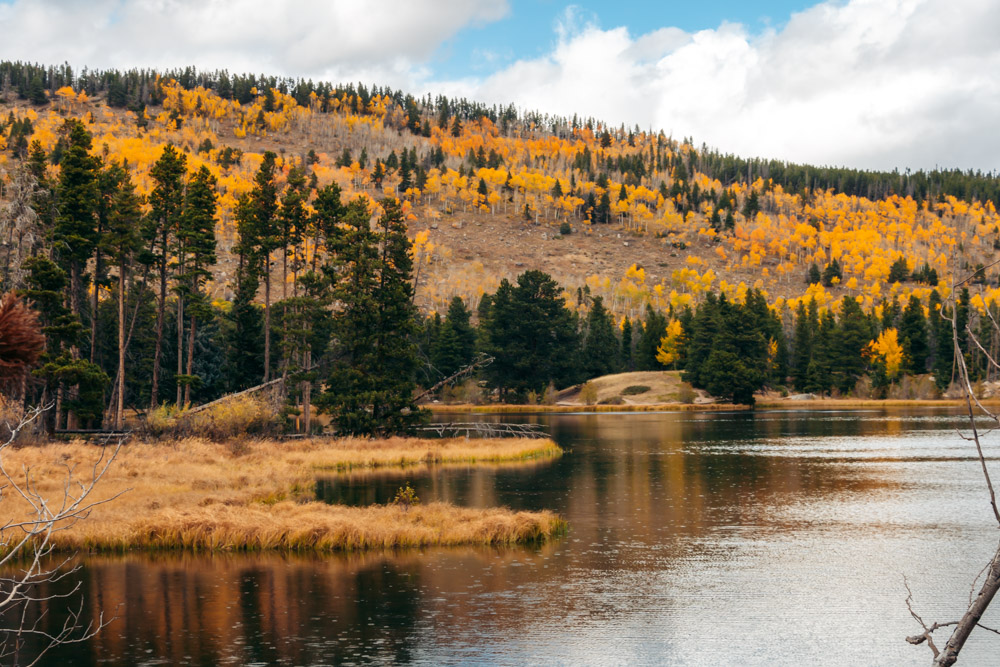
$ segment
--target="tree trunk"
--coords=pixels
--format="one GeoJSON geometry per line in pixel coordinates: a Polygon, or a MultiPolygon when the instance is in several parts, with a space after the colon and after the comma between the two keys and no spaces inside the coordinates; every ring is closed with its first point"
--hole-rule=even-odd
{"type": "Polygon", "coordinates": [[[942,667],[949,667],[957,661],[959,653],[972,631],[977,625],[996,594],[1000,588],[1000,547],[994,555],[984,582],[977,596],[961,619],[939,655],[935,660],[934,665],[942,667]]]}
{"type": "Polygon", "coordinates": [[[269,381],[270,377],[270,344],[271,340],[270,313],[270,254],[267,253],[264,270],[265,286],[265,311],[264,334],[265,338],[264,355],[264,369],[263,382],[269,381]]]}
{"type": "Polygon", "coordinates": [[[179,409],[183,405],[182,398],[183,385],[179,377],[183,374],[184,361],[183,348],[183,337],[184,333],[183,320],[183,297],[178,293],[177,304],[177,368],[176,397],[176,404],[179,409]]]}
{"type": "Polygon", "coordinates": [[[100,276],[102,255],[99,249],[95,251],[94,288],[92,303],[92,313],[91,332],[89,362],[95,363],[95,354],[97,341],[98,325],[99,289],[97,282],[98,277],[100,276]]]}
{"type": "Polygon", "coordinates": [[[196,317],[192,314],[189,319],[189,340],[187,354],[187,360],[186,373],[189,381],[186,383],[184,391],[184,405],[190,405],[191,401],[191,384],[190,379],[193,378],[193,365],[194,349],[196,330],[196,317]]]}
{"type": "Polygon", "coordinates": [[[158,394],[160,363],[162,352],[162,345],[165,310],[165,304],[167,285],[167,266],[166,247],[167,237],[165,231],[162,237],[163,251],[164,255],[160,263],[160,287],[158,299],[155,348],[151,384],[151,396],[150,409],[155,409],[158,404],[158,394]]]}
{"type": "Polygon", "coordinates": [[[114,421],[114,429],[122,430],[124,417],[124,392],[125,370],[125,265],[124,258],[119,267],[119,293],[118,316],[119,321],[118,332],[118,370],[117,397],[114,421]]]}

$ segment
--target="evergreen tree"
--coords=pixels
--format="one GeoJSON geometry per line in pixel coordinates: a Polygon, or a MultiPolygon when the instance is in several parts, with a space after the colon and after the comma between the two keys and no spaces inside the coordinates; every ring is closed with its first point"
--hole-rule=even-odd
{"type": "Polygon", "coordinates": [[[621,335],[622,335],[621,348],[621,353],[622,367],[625,372],[629,372],[634,370],[633,356],[633,327],[630,319],[627,315],[622,322],[621,335]]]}
{"type": "Polygon", "coordinates": [[[413,403],[414,377],[418,363],[414,339],[416,334],[416,313],[412,301],[412,262],[403,213],[396,199],[382,199],[378,230],[371,230],[366,202],[359,199],[347,206],[343,221],[347,225],[338,260],[343,265],[333,291],[342,308],[335,323],[337,338],[335,355],[320,402],[321,407],[332,415],[339,432],[351,434],[369,434],[406,432],[424,416],[413,403]]]}
{"type": "Polygon", "coordinates": [[[683,375],[684,380],[696,387],[707,387],[707,378],[702,375],[716,340],[723,328],[719,305],[719,299],[713,292],[709,292],[705,300],[698,306],[691,323],[691,330],[685,332],[687,341],[685,348],[685,363],[683,375]]]}
{"type": "Polygon", "coordinates": [[[845,295],[841,302],[841,310],[837,328],[834,372],[834,384],[844,394],[849,393],[865,370],[864,352],[867,345],[872,338],[872,332],[867,318],[854,298],[845,295]]]}
{"type": "Polygon", "coordinates": [[[931,290],[929,300],[929,307],[931,322],[931,328],[934,333],[935,355],[933,366],[936,387],[943,391],[950,385],[954,371],[954,347],[951,314],[945,307],[937,290],[931,290]]]}
{"type": "Polygon", "coordinates": [[[488,324],[488,353],[496,359],[486,370],[486,376],[491,386],[499,389],[504,399],[510,391],[518,398],[523,398],[528,391],[542,392],[550,382],[562,387],[572,383],[577,378],[576,363],[578,341],[575,315],[567,308],[558,285],[551,277],[541,271],[531,270],[520,275],[515,286],[503,280],[491,300],[488,324]]]}
{"type": "MultiPolygon", "coordinates": [[[[91,137],[79,120],[67,120],[63,128],[68,136],[68,145],[61,160],[58,190],[58,213],[53,231],[54,255],[69,275],[69,302],[72,315],[81,319],[88,260],[94,252],[99,240],[97,217],[99,161],[90,155],[91,137]]],[[[81,407],[90,419],[94,416],[92,387],[79,387],[74,380],[99,381],[99,376],[91,377],[90,368],[84,364],[78,364],[80,339],[72,340],[68,354],[59,356],[64,363],[59,369],[48,363],[49,372],[58,375],[70,394],[63,405],[70,409],[67,423],[71,428],[76,426],[74,406],[81,407]],[[81,389],[89,394],[87,398],[80,397],[81,389]]]]}
{"type": "Polygon", "coordinates": [[[911,295],[900,320],[899,334],[904,355],[904,361],[907,371],[914,374],[921,374],[926,372],[927,365],[928,347],[926,324],[922,304],[917,296],[911,295]]]}
{"type": "MultiPolygon", "coordinates": [[[[183,404],[189,404],[191,400],[191,386],[201,381],[194,373],[194,356],[198,322],[211,320],[212,312],[202,288],[204,284],[212,275],[210,269],[216,262],[215,218],[217,209],[216,194],[216,179],[204,165],[191,178],[185,194],[184,207],[177,235],[179,243],[185,248],[188,258],[183,270],[178,276],[183,296],[188,305],[189,325],[186,369],[179,383],[184,385],[183,404]]],[[[178,325],[182,327],[184,322],[179,321],[178,325]]]]}
{"type": "Polygon", "coordinates": [[[183,177],[186,171],[186,155],[179,153],[172,144],[168,144],[150,171],[154,184],[149,201],[151,210],[143,227],[143,237],[148,249],[140,255],[140,261],[148,265],[155,266],[158,276],[156,333],[151,385],[151,409],[159,403],[160,376],[167,293],[171,250],[183,208],[183,177]]]}
{"type": "Polygon", "coordinates": [[[756,291],[747,295],[747,302],[742,305],[730,303],[724,294],[702,303],[694,318],[692,335],[689,341],[685,377],[693,386],[705,389],[714,396],[724,397],[737,404],[754,405],[755,395],[768,381],[770,363],[768,337],[770,319],[764,297],[756,291]],[[693,365],[695,359],[704,359],[698,366],[693,365]]]}
{"type": "Polygon", "coordinates": [[[836,362],[836,338],[838,334],[836,323],[832,313],[828,310],[819,318],[813,345],[813,355],[808,367],[805,391],[822,394],[828,393],[832,390],[834,383],[833,368],[836,362]]]}
{"type": "Polygon", "coordinates": [[[835,278],[837,283],[841,282],[843,278],[842,274],[842,270],[839,263],[835,258],[824,268],[822,275],[822,284],[827,287],[832,286],[835,282],[835,278]]]}
{"type": "Polygon", "coordinates": [[[646,311],[646,316],[635,351],[635,362],[636,370],[641,371],[663,370],[665,368],[656,358],[657,351],[661,340],[666,334],[668,320],[660,313],[647,304],[646,311]]]}
{"type": "Polygon", "coordinates": [[[469,365],[475,355],[476,335],[470,323],[471,315],[460,298],[455,296],[450,303],[446,318],[440,325],[435,333],[432,348],[432,362],[440,378],[446,378],[469,365]]]}
{"type": "Polygon", "coordinates": [[[270,380],[271,364],[271,257],[280,237],[277,232],[278,190],[275,178],[276,170],[276,154],[267,150],[254,179],[254,186],[250,193],[242,199],[237,208],[237,229],[240,237],[238,246],[241,257],[242,269],[249,278],[252,273],[254,282],[264,281],[264,316],[263,333],[264,339],[263,382],[270,380]]]}
{"type": "Polygon", "coordinates": [[[48,103],[48,98],[42,81],[40,77],[36,75],[30,81],[28,92],[28,98],[31,103],[36,106],[41,106],[48,103]]]}
{"type": "Polygon", "coordinates": [[[900,283],[904,282],[909,278],[910,272],[908,268],[906,260],[902,257],[900,257],[892,263],[888,278],[888,283],[900,283]]]}
{"type": "Polygon", "coordinates": [[[117,367],[115,379],[113,409],[113,428],[122,429],[124,422],[126,363],[126,285],[136,254],[141,247],[140,227],[142,198],[135,192],[135,187],[127,173],[124,173],[116,179],[118,187],[115,193],[106,233],[102,241],[109,258],[117,269],[117,367]]]}
{"type": "Polygon", "coordinates": [[[99,161],[90,155],[91,137],[79,120],[68,120],[64,126],[69,142],[60,165],[60,176],[58,188],[59,211],[55,224],[53,241],[56,255],[61,265],[68,271],[70,279],[70,308],[75,315],[80,316],[86,265],[98,242],[97,223],[98,179],[99,161]]]}
{"type": "MultiPolygon", "coordinates": [[[[813,356],[813,339],[814,333],[805,302],[800,300],[797,308],[794,332],[793,347],[793,383],[796,390],[801,392],[805,391],[807,386],[809,366],[813,356]]],[[[816,307],[814,298],[811,302],[812,309],[816,307]]]]}
{"type": "Polygon", "coordinates": [[[581,371],[586,379],[610,374],[619,370],[619,351],[620,345],[614,333],[613,315],[603,305],[602,297],[596,297],[586,319],[586,335],[581,356],[581,371]]]}

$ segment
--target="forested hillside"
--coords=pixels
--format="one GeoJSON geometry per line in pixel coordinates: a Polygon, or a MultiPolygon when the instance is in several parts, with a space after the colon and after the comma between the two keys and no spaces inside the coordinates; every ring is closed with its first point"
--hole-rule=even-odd
{"type": "MultiPolygon", "coordinates": [[[[95,422],[111,407],[198,402],[278,376],[293,377],[298,412],[313,404],[343,416],[342,427],[362,432],[381,419],[370,402],[344,407],[337,395],[382,391],[386,377],[397,383],[384,405],[388,415],[407,407],[414,383],[429,387],[483,354],[496,358],[482,376],[499,396],[521,400],[619,369],[683,368],[691,384],[745,403],[763,386],[850,393],[860,377],[883,391],[901,375],[933,372],[938,388],[947,388],[954,360],[938,313],[951,296],[951,283],[989,265],[1000,242],[1000,182],[994,174],[956,172],[878,173],[737,158],[660,132],[439,97],[416,98],[399,91],[213,72],[85,71],[0,62],[0,139],[4,213],[0,223],[0,291],[17,290],[33,301],[49,336],[46,357],[31,391],[57,394],[67,413],[95,422]],[[125,375],[124,401],[117,401],[117,375],[125,375]],[[368,388],[358,386],[359,371],[374,378],[368,388]]],[[[976,330],[1000,295],[993,269],[979,272],[966,285],[957,308],[976,330]]],[[[989,335],[986,348],[966,351],[977,376],[984,378],[999,342],[989,335]]]]}

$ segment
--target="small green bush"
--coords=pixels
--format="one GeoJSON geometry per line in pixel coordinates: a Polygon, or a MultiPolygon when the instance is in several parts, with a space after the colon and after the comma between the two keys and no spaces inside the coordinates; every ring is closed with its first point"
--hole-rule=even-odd
{"type": "Polygon", "coordinates": [[[648,392],[652,389],[648,386],[642,385],[631,385],[622,390],[621,395],[623,396],[627,396],[643,394],[648,392]]]}
{"type": "Polygon", "coordinates": [[[560,224],[559,231],[560,235],[568,235],[572,233],[572,228],[569,222],[564,222],[560,224]]]}

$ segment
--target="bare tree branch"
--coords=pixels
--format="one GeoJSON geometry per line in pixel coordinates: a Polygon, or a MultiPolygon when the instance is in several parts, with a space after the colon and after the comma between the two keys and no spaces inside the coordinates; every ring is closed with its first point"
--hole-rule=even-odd
{"type": "Polygon", "coordinates": [[[77,580],[68,592],[45,592],[49,586],[74,576],[80,571],[79,565],[70,566],[73,556],[51,561],[54,553],[53,535],[69,528],[88,517],[93,509],[116,499],[124,492],[117,493],[108,498],[93,500],[91,495],[121,451],[125,438],[119,438],[116,444],[102,446],[99,456],[84,474],[78,474],[76,467],[64,464],[65,472],[61,490],[48,497],[39,490],[30,468],[24,467],[16,473],[8,469],[3,456],[20,434],[50,406],[40,406],[28,410],[17,425],[8,425],[10,433],[6,441],[0,444],[0,501],[17,499],[26,503],[29,511],[26,520],[9,521],[0,528],[0,613],[6,625],[0,628],[0,660],[12,659],[15,664],[38,664],[52,648],[59,645],[87,641],[116,619],[117,613],[107,619],[103,612],[88,623],[83,623],[84,600],[81,596],[78,607],[68,609],[65,620],[53,630],[43,629],[41,625],[51,602],[76,597],[80,594],[81,583],[77,580]],[[22,655],[29,647],[29,638],[31,655],[22,655]],[[20,618],[15,623],[8,623],[13,618],[20,618]],[[28,619],[37,613],[33,623],[28,619]]]}

